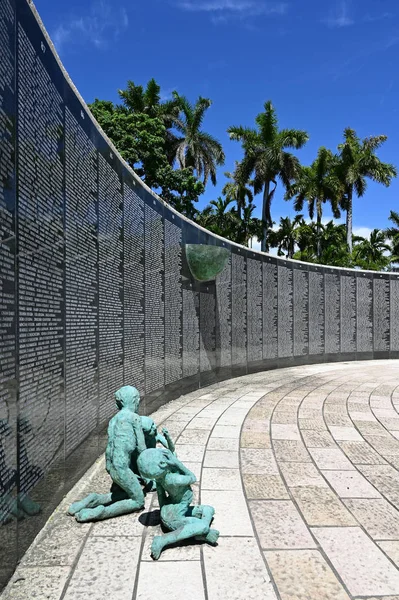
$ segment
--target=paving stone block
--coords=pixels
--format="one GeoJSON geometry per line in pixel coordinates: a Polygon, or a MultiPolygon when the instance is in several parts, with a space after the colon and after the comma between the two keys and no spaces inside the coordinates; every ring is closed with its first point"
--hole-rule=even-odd
{"type": "Polygon", "coordinates": [[[399,572],[382,552],[359,527],[344,528],[316,528],[312,530],[327,556],[353,596],[378,596],[399,594],[399,572]]]}
{"type": "Polygon", "coordinates": [[[239,538],[225,538],[221,537],[217,548],[204,545],[203,549],[208,596],[209,600],[253,600],[276,600],[276,595],[266,568],[259,551],[257,543],[253,537],[239,538]]]}
{"type": "Polygon", "coordinates": [[[261,501],[250,500],[249,505],[262,549],[274,549],[315,548],[315,543],[310,534],[309,531],[292,501],[259,500],[261,501]]]}
{"type": "Polygon", "coordinates": [[[288,550],[286,551],[269,551],[265,552],[266,559],[282,600],[350,600],[350,598],[326,561],[318,550],[288,550]]]}
{"type": "Polygon", "coordinates": [[[290,490],[308,526],[349,526],[358,524],[348,510],[330,488],[309,486],[307,487],[295,487],[290,490]]]}
{"type": "Polygon", "coordinates": [[[276,500],[283,499],[289,499],[289,494],[280,475],[249,475],[243,474],[243,481],[247,499],[272,499],[276,500]]]}
{"type": "MultiPolygon", "coordinates": [[[[187,598],[198,600],[205,600],[202,574],[200,561],[177,561],[175,562],[154,561],[150,562],[143,562],[141,565],[136,600],[154,600],[161,592],[164,599],[183,600],[187,600],[187,598]]],[[[109,597],[114,600],[114,596],[109,597]]]]}

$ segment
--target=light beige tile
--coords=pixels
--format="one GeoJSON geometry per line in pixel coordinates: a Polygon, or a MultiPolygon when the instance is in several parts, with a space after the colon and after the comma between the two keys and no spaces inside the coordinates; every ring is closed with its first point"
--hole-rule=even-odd
{"type": "Polygon", "coordinates": [[[240,491],[242,488],[241,477],[239,469],[207,468],[203,468],[202,471],[201,486],[201,490],[225,490],[240,491]]]}
{"type": "Polygon", "coordinates": [[[377,542],[378,546],[387,554],[396,565],[399,569],[399,541],[379,541],[381,542],[377,542]]]}
{"type": "Polygon", "coordinates": [[[328,564],[317,550],[289,550],[287,551],[269,551],[265,552],[266,559],[282,600],[351,600],[345,591],[328,564]]]}
{"type": "Polygon", "coordinates": [[[209,436],[210,432],[209,430],[205,430],[185,429],[179,437],[177,441],[180,444],[187,444],[202,445],[206,444],[209,436]]]}
{"type": "Polygon", "coordinates": [[[359,527],[343,528],[315,528],[313,532],[327,556],[346,585],[350,593],[355,596],[363,596],[399,594],[399,572],[385,556],[381,551],[359,527]]]}
{"type": "Polygon", "coordinates": [[[205,449],[205,445],[183,444],[176,444],[175,448],[176,454],[181,461],[184,462],[188,461],[193,462],[202,462],[204,455],[205,449]]]}
{"type": "Polygon", "coordinates": [[[308,530],[299,513],[291,501],[284,501],[264,500],[256,501],[249,501],[249,505],[262,549],[314,548],[315,544],[308,530]]]}
{"type": "MultiPolygon", "coordinates": [[[[202,574],[200,561],[179,561],[173,562],[154,561],[141,563],[136,599],[139,600],[152,600],[160,595],[160,588],[163,597],[172,600],[187,600],[187,598],[195,600],[205,600],[202,574]]],[[[115,599],[111,594],[110,598],[115,599]]]]}
{"type": "Polygon", "coordinates": [[[306,448],[336,448],[337,444],[336,443],[329,432],[327,431],[307,430],[303,430],[302,433],[304,440],[306,448]]]}
{"type": "Polygon", "coordinates": [[[59,600],[60,597],[70,572],[69,566],[64,567],[56,566],[48,566],[46,567],[34,567],[18,568],[1,596],[2,600],[27,600],[34,599],[59,600]]]}
{"type": "Polygon", "coordinates": [[[247,431],[243,431],[241,435],[240,442],[241,447],[254,448],[271,448],[271,445],[269,433],[265,431],[261,433],[257,432],[247,431]]]}
{"type": "Polygon", "coordinates": [[[355,468],[352,464],[346,457],[344,453],[338,448],[310,448],[309,451],[316,464],[319,469],[349,470],[355,470],[355,468]]]}
{"type": "Polygon", "coordinates": [[[311,462],[311,458],[302,441],[294,440],[273,440],[273,449],[275,453],[276,458],[278,462],[311,462]]]}
{"type": "Polygon", "coordinates": [[[132,596],[141,542],[141,537],[108,537],[105,544],[103,538],[97,537],[89,538],[81,555],[66,592],[65,600],[110,600],[124,600],[132,596]],[[123,577],[119,576],[123,572],[123,577]]]}
{"type": "Polygon", "coordinates": [[[344,505],[330,488],[310,487],[298,487],[292,488],[291,492],[306,522],[310,526],[349,526],[358,524],[344,505]]]}
{"type": "Polygon", "coordinates": [[[204,467],[236,468],[239,468],[239,456],[237,451],[225,451],[207,450],[205,454],[204,467]]]}
{"type": "Polygon", "coordinates": [[[379,493],[360,473],[353,471],[323,471],[323,474],[337,493],[340,498],[376,498],[381,497],[379,493]]]}
{"type": "Polygon", "coordinates": [[[219,438],[211,437],[208,442],[207,446],[207,450],[227,451],[232,452],[238,452],[239,444],[239,438],[232,439],[234,438],[219,438]]]}
{"type": "Polygon", "coordinates": [[[210,600],[240,600],[244,599],[249,600],[275,600],[276,596],[256,541],[254,538],[226,538],[220,537],[218,547],[203,546],[208,596],[210,600]]]}
{"type": "Polygon", "coordinates": [[[331,433],[335,440],[344,441],[362,441],[362,438],[358,431],[353,427],[330,426],[329,428],[331,433]]]}
{"type": "Polygon", "coordinates": [[[263,474],[276,475],[279,473],[273,453],[271,449],[242,448],[240,452],[241,456],[241,469],[244,474],[263,474]]]}
{"type": "Polygon", "coordinates": [[[189,429],[196,429],[211,430],[215,424],[216,420],[216,418],[199,417],[200,416],[196,417],[187,424],[186,428],[189,429]]]}
{"type": "Polygon", "coordinates": [[[241,427],[239,426],[216,425],[213,430],[212,437],[225,438],[230,438],[237,439],[240,437],[241,427]]]}
{"type": "Polygon", "coordinates": [[[268,420],[264,419],[265,420],[253,419],[248,418],[244,421],[243,428],[243,432],[260,433],[269,433],[270,424],[268,420]]]}
{"type": "Polygon", "coordinates": [[[383,464],[386,462],[365,440],[360,442],[339,442],[340,446],[350,461],[355,464],[383,464]]]}
{"type": "Polygon", "coordinates": [[[390,505],[386,500],[382,499],[350,499],[344,500],[345,504],[363,527],[374,540],[399,540],[399,511],[390,505]]]}
{"type": "Polygon", "coordinates": [[[297,425],[277,424],[272,423],[271,435],[273,440],[300,440],[300,435],[299,430],[297,425]]]}
{"type": "Polygon", "coordinates": [[[243,474],[243,481],[247,499],[272,499],[276,500],[283,499],[289,499],[289,494],[280,475],[249,475],[243,474]]]}
{"type": "Polygon", "coordinates": [[[220,531],[221,536],[253,536],[253,530],[248,512],[247,506],[243,491],[225,491],[201,490],[201,504],[212,505],[215,509],[215,517],[212,526],[220,531]]]}
{"type": "Polygon", "coordinates": [[[289,487],[304,486],[327,487],[327,484],[315,466],[311,463],[280,463],[280,467],[286,483],[289,487]]]}

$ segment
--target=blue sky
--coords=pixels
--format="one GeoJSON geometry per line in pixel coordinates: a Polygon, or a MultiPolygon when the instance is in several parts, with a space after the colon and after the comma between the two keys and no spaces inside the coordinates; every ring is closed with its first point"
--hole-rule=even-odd
{"type": "MultiPolygon", "coordinates": [[[[128,79],[144,85],[152,76],[160,83],[165,97],[174,89],[194,101],[200,94],[213,100],[203,127],[222,142],[226,153],[226,166],[220,170],[217,188],[209,185],[200,206],[219,195],[225,179],[222,172],[233,169],[234,161],[241,158],[240,144],[229,140],[226,130],[232,124],[252,126],[265,101],[270,98],[277,108],[281,126],[306,129],[311,139],[298,156],[305,165],[313,160],[320,144],[335,149],[346,125],[356,129],[361,137],[379,134],[388,134],[388,140],[378,156],[399,166],[399,79],[397,71],[399,60],[399,7],[396,0],[293,0],[289,1],[237,0],[152,0],[128,2],[124,0],[72,0],[62,4],[48,0],[36,0],[36,6],[72,79],[88,103],[95,98],[117,100],[117,89],[124,87],[128,79]]],[[[390,208],[398,210],[399,179],[388,189],[370,183],[366,196],[354,204],[354,224],[357,232],[387,225],[390,208]]],[[[272,207],[273,219],[294,214],[291,203],[284,202],[281,185],[272,207]]]]}

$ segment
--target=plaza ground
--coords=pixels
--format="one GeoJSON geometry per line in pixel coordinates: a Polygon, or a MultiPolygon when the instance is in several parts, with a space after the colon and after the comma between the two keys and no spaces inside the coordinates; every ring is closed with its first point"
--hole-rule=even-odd
{"type": "Polygon", "coordinates": [[[157,563],[150,558],[151,537],[161,532],[156,494],[147,494],[144,512],[94,524],[80,524],[66,514],[67,505],[91,491],[106,491],[110,484],[102,456],[62,502],[23,559],[2,596],[2,600],[152,600],[156,597],[177,600],[266,600],[399,599],[399,361],[366,361],[295,367],[245,376],[202,389],[173,401],[152,415],[157,424],[167,426],[176,443],[177,456],[197,475],[196,501],[216,507],[214,526],[222,533],[217,548],[199,544],[166,549],[157,563]]]}

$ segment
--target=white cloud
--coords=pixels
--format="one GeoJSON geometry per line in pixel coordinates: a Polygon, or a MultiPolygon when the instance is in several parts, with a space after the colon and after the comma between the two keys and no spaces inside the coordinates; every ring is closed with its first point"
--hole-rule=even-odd
{"type": "Polygon", "coordinates": [[[97,47],[105,47],[110,39],[114,40],[118,37],[120,33],[128,27],[129,21],[127,13],[124,8],[115,9],[112,5],[104,0],[96,0],[91,6],[87,14],[80,16],[75,15],[67,19],[56,28],[52,33],[51,37],[56,48],[59,53],[63,52],[68,45],[87,42],[97,47]]]}
{"type": "Polygon", "coordinates": [[[373,15],[367,14],[363,17],[363,21],[366,22],[371,23],[382,20],[393,18],[395,15],[389,12],[385,12],[383,13],[373,15]]]}
{"type": "Polygon", "coordinates": [[[341,28],[353,25],[354,21],[350,14],[348,3],[344,0],[342,0],[330,11],[329,16],[322,21],[326,24],[331,28],[341,28]]]}
{"type": "Polygon", "coordinates": [[[180,0],[175,4],[183,10],[193,12],[202,12],[209,13],[212,22],[215,24],[223,23],[233,18],[242,20],[249,17],[264,16],[281,16],[287,13],[288,3],[280,1],[248,0],[180,0]]]}
{"type": "Polygon", "coordinates": [[[369,237],[373,229],[368,227],[362,226],[357,226],[353,227],[353,235],[362,237],[366,239],[369,239],[369,237]]]}

